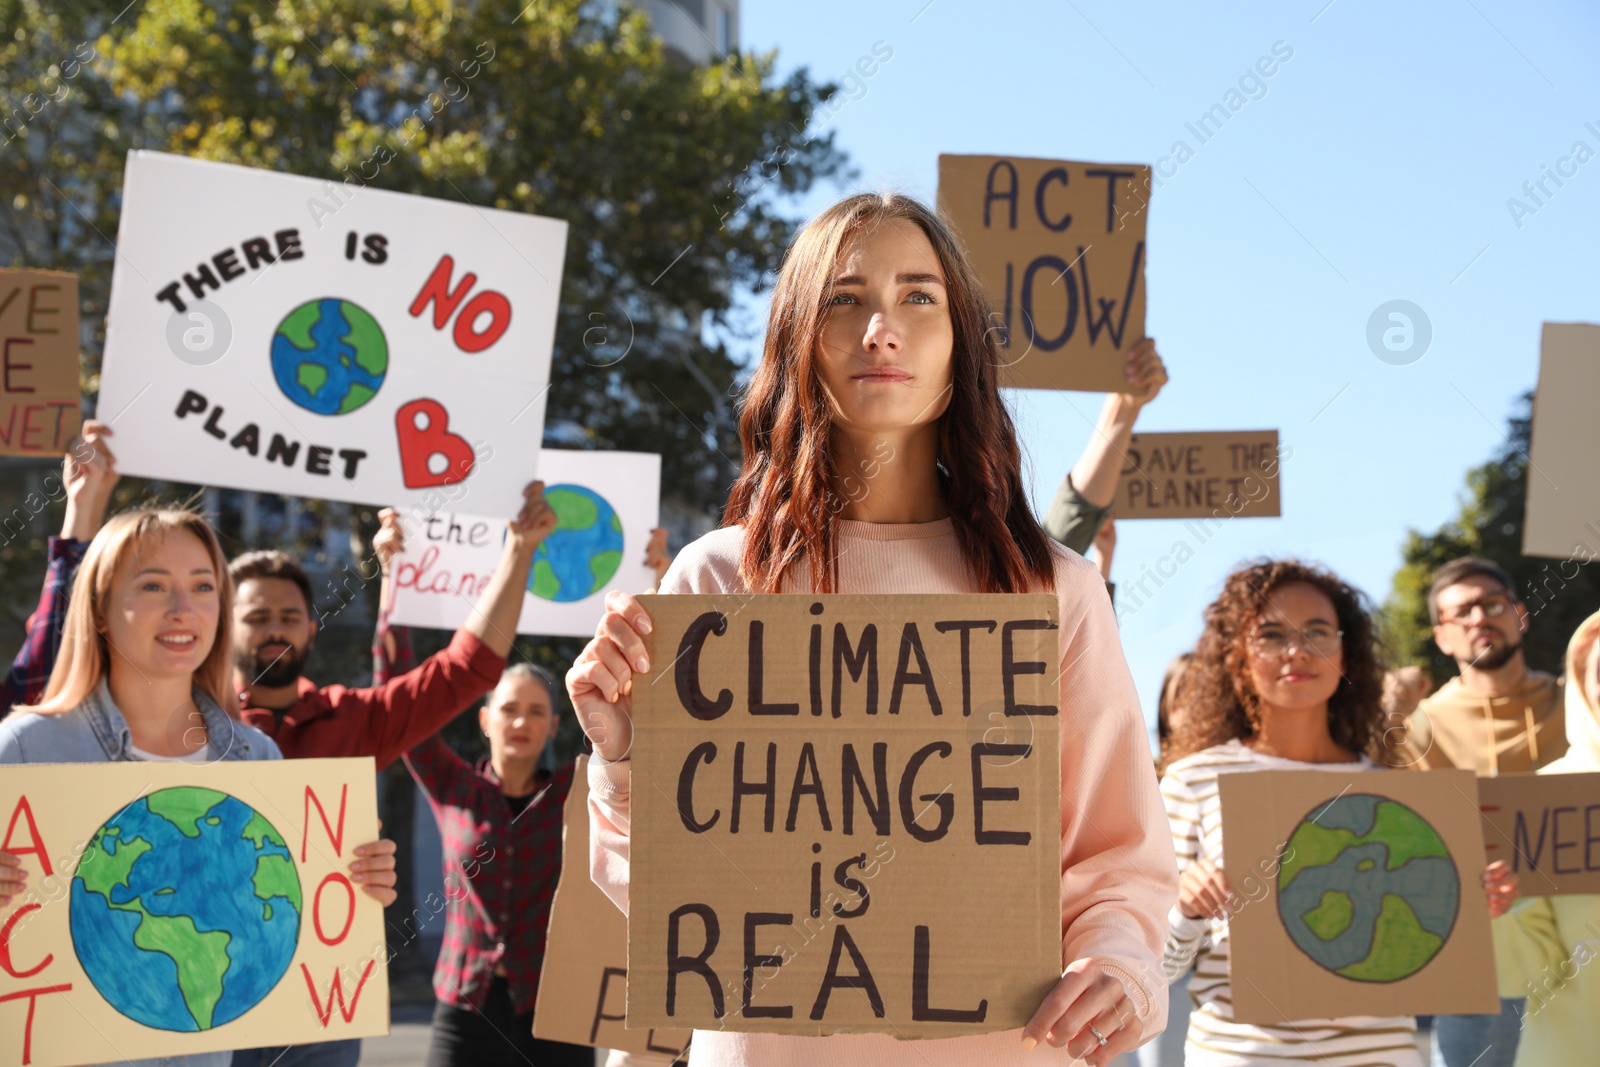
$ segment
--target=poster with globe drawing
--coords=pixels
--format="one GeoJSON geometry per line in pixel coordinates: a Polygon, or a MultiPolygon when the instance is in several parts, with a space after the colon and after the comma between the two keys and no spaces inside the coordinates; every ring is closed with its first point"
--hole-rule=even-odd
{"type": "Polygon", "coordinates": [[[127,156],[97,417],[115,425],[121,471],[152,478],[377,505],[451,507],[499,517],[514,516],[540,450],[567,223],[532,215],[152,152],[136,151],[127,156]]]}
{"type": "Polygon", "coordinates": [[[1238,901],[1228,917],[1234,1019],[1269,1024],[1351,1015],[1398,1015],[1496,1012],[1499,1006],[1487,903],[1480,881],[1485,859],[1475,776],[1469,771],[1336,773],[1310,770],[1236,773],[1219,776],[1226,874],[1238,901]]]}
{"type": "MultiPolygon", "coordinates": [[[[643,563],[650,530],[659,523],[661,456],[647,453],[544,449],[539,456],[538,474],[559,524],[535,552],[518,627],[520,634],[590,637],[603,614],[605,594],[612,588],[639,594],[652,588],[656,575],[643,563]]],[[[406,547],[393,564],[393,623],[453,630],[467,621],[471,608],[486,588],[502,552],[505,521],[474,514],[402,511],[406,547]]]]}
{"type": "Polygon", "coordinates": [[[185,764],[136,762],[0,767],[0,848],[20,858],[28,877],[25,892],[0,911],[0,1067],[58,1067],[387,1034],[389,1014],[383,911],[349,876],[354,847],[379,838],[373,760],[368,758],[185,764]]]}

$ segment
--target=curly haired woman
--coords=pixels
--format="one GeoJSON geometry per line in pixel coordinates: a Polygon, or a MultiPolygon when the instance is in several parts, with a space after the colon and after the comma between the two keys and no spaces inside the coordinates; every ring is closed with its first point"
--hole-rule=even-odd
{"type": "MultiPolygon", "coordinates": [[[[1416,1021],[1411,1016],[1319,1018],[1271,1026],[1235,1022],[1229,974],[1229,907],[1235,901],[1224,873],[1218,775],[1263,770],[1371,771],[1383,736],[1382,671],[1373,624],[1363,595],[1331,572],[1292,560],[1259,562],[1234,571],[1206,613],[1206,626],[1182,683],[1183,718],[1173,734],[1168,765],[1161,783],[1181,870],[1179,902],[1170,915],[1164,965],[1170,980],[1195,969],[1189,992],[1195,1004],[1188,1030],[1185,1061],[1192,1067],[1214,1067],[1311,1061],[1343,1067],[1422,1067],[1415,1041],[1416,1021]]],[[[1492,915],[1502,915],[1516,897],[1515,878],[1501,862],[1483,872],[1492,915]]]]}

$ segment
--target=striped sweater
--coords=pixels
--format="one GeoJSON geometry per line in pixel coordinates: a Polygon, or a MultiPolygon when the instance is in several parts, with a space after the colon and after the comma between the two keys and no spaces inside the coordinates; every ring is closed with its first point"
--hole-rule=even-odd
{"type": "MultiPolygon", "coordinates": [[[[1162,966],[1171,982],[1194,970],[1188,991],[1194,1005],[1185,1046],[1187,1067],[1234,1067],[1304,1061],[1346,1067],[1422,1067],[1416,1046],[1416,1024],[1414,1016],[1321,1018],[1274,1026],[1234,1023],[1229,972],[1229,930],[1226,918],[1190,919],[1173,906],[1162,966]]],[[[1259,754],[1236,739],[1173,762],[1160,783],[1181,872],[1201,854],[1220,868],[1224,866],[1218,774],[1261,770],[1321,770],[1347,772],[1377,769],[1365,756],[1355,763],[1316,764],[1259,754]]]]}

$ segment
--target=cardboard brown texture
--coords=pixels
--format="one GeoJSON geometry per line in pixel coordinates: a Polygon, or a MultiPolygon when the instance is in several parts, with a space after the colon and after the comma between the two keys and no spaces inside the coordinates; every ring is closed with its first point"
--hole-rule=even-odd
{"type": "Polygon", "coordinates": [[[1595,396],[1600,396],[1600,325],[1544,323],[1542,328],[1539,373],[1533,408],[1523,546],[1524,555],[1562,558],[1574,567],[1573,573],[1561,575],[1568,580],[1576,576],[1576,566],[1600,557],[1600,469],[1592,461],[1600,440],[1592,408],[1595,396]]]}
{"type": "Polygon", "coordinates": [[[1186,518],[1273,517],[1281,515],[1280,489],[1281,465],[1277,430],[1134,434],[1127,450],[1111,514],[1118,520],[1149,518],[1174,519],[1186,518]]]}
{"type": "Polygon", "coordinates": [[[77,276],[60,272],[0,269],[0,455],[60,456],[81,429],[79,373],[79,304],[77,276]]]}
{"type": "Polygon", "coordinates": [[[1536,774],[1505,774],[1479,779],[1479,802],[1483,817],[1485,846],[1489,860],[1506,860],[1519,877],[1519,887],[1524,897],[1600,893],[1600,773],[1536,774]]]}
{"type": "Polygon", "coordinates": [[[1469,771],[1340,773],[1309,770],[1236,773],[1219,776],[1227,879],[1242,902],[1230,915],[1230,977],[1236,1021],[1273,1025],[1313,1018],[1495,1012],[1499,1008],[1487,902],[1480,883],[1485,862],[1474,775],[1469,771]]]}
{"type": "Polygon", "coordinates": [[[671,596],[643,598],[652,619],[651,672],[633,684],[628,1025],[790,1033],[880,1032],[906,1039],[956,1036],[1021,1027],[1061,975],[1059,665],[1056,599],[1050,596],[671,596]]]}
{"type": "Polygon", "coordinates": [[[1132,391],[1124,373],[1124,350],[1144,336],[1146,293],[1144,277],[1146,223],[1152,171],[1142,164],[1112,165],[1016,157],[940,155],[937,201],[940,212],[955,226],[986,289],[1002,348],[1002,386],[1051,390],[1132,391]]]}
{"type": "Polygon", "coordinates": [[[634,1053],[681,1054],[692,1036],[688,1030],[628,1029],[624,1028],[627,967],[627,919],[590,879],[587,797],[587,756],[579,756],[563,814],[562,876],[552,902],[544,958],[536,1000],[533,1027],[534,1037],[567,1043],[622,1050],[634,1053]]]}
{"type": "Polygon", "coordinates": [[[0,1067],[68,1067],[388,1034],[390,1010],[383,906],[349,879],[355,847],[379,839],[374,761],[369,757],[207,763],[133,762],[0,766],[0,848],[23,860],[26,890],[0,910],[0,1067]]]}

